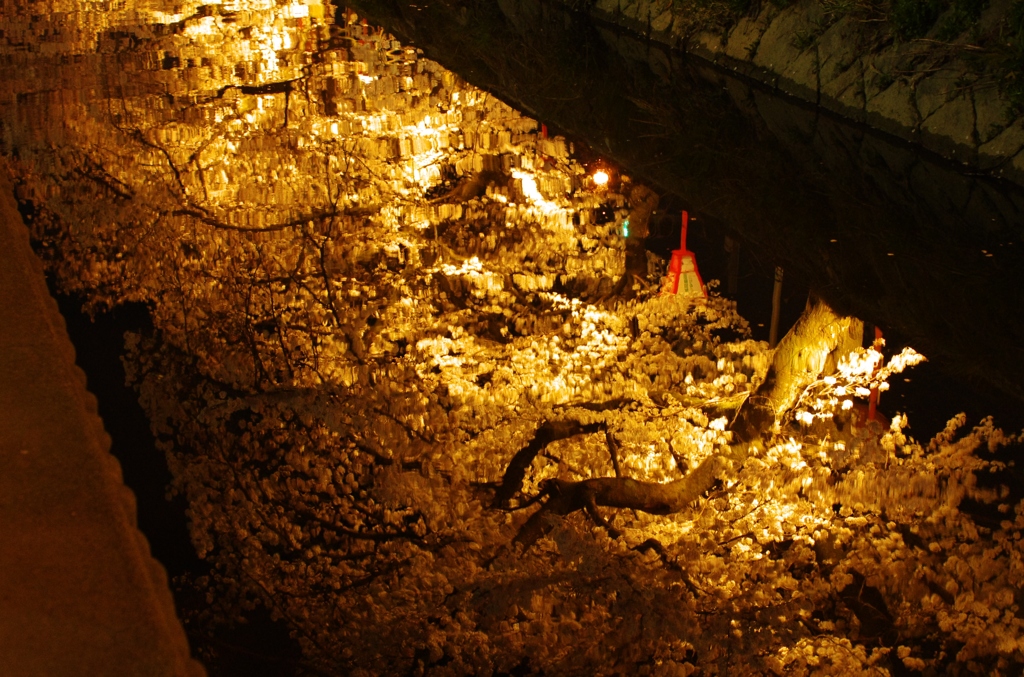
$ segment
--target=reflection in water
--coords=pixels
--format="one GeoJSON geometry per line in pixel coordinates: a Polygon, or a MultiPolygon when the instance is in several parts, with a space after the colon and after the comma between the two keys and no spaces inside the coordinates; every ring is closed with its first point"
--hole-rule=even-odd
{"type": "Polygon", "coordinates": [[[352,0],[356,6],[474,83],[537,115],[623,163],[644,180],[681,197],[687,209],[737,235],[772,268],[782,264],[789,279],[798,276],[834,306],[901,335],[948,372],[1024,402],[1024,316],[1018,311],[1024,301],[1024,194],[1021,187],[999,179],[1000,167],[957,167],[816,108],[803,105],[703,61],[594,22],[586,14],[569,11],[570,2],[520,0],[413,3],[376,0],[352,0]]]}
{"type": "Polygon", "coordinates": [[[982,539],[972,520],[986,508],[1011,514],[1018,496],[1007,488],[978,490],[973,473],[1003,467],[970,451],[987,441],[994,450],[1013,442],[985,425],[955,440],[955,424],[927,450],[902,434],[905,420],[864,424],[853,401],[916,357],[908,352],[887,366],[876,351],[855,350],[858,324],[816,308],[819,329],[782,342],[776,360],[721,297],[700,304],[657,292],[660,266],[639,247],[658,197],[620,177],[606,187],[585,172],[563,138],[547,138],[534,122],[347,13],[339,24],[315,3],[90,7],[52,4],[8,12],[3,25],[3,140],[23,199],[35,204],[34,236],[59,282],[97,308],[137,301],[148,305],[154,330],[128,334],[126,368],[174,473],[174,489],[186,495],[193,544],[214,567],[191,584],[209,595],[207,607],[185,611],[206,627],[243,617],[259,604],[288,625],[309,669],[328,674],[444,673],[675,674],[744,668],[758,672],[825,664],[833,674],[893,665],[942,669],[966,646],[982,667],[1003,666],[1021,632],[1012,604],[1017,573],[991,563],[1020,556],[1019,523],[988,525],[1000,538],[982,539]],[[973,622],[949,622],[953,603],[973,622]],[[971,587],[978,567],[985,567],[984,587],[971,587]],[[782,420],[758,419],[771,407],[782,420]]]}

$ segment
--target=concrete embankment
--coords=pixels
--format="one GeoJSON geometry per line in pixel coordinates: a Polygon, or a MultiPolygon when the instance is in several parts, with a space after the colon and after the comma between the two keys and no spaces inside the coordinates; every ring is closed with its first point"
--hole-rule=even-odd
{"type": "MultiPolygon", "coordinates": [[[[1007,74],[1000,71],[999,54],[966,41],[944,41],[931,38],[936,29],[919,40],[899,40],[883,20],[867,20],[853,13],[840,16],[830,14],[821,0],[801,0],[783,8],[771,2],[760,3],[760,10],[741,17],[727,29],[690,34],[693,25],[672,0],[552,0],[579,9],[586,9],[596,20],[622,28],[755,81],[772,90],[890,134],[980,172],[1024,185],[1024,119],[1017,117],[1003,87],[1007,74]]],[[[1008,2],[992,2],[983,10],[972,30],[979,35],[995,35],[1010,9],[1008,2]]]]}
{"type": "Polygon", "coordinates": [[[201,676],[206,671],[191,658],[185,634],[177,617],[164,569],[151,555],[145,538],[136,528],[135,496],[122,482],[119,464],[109,453],[110,441],[96,412],[96,399],[88,392],[55,302],[48,292],[41,265],[30,248],[28,232],[19,215],[8,180],[0,174],[0,466],[0,674],[12,677],[32,675],[201,676]]]}

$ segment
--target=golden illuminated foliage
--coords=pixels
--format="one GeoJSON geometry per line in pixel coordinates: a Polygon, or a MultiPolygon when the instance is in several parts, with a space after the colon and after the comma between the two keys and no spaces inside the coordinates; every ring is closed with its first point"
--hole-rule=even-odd
{"type": "Polygon", "coordinates": [[[901,415],[886,427],[862,421],[853,402],[920,357],[909,350],[884,364],[880,352],[859,348],[858,323],[816,303],[775,352],[752,339],[732,303],[714,294],[705,303],[657,293],[661,263],[621,237],[623,222],[650,212],[657,199],[649,189],[595,187],[563,138],[544,138],[534,122],[349,14],[334,22],[319,4],[235,4],[143,10],[91,38],[84,28],[59,48],[74,56],[114,43],[102,95],[69,97],[60,133],[15,125],[22,196],[35,207],[34,234],[60,284],[97,310],[133,301],[147,304],[153,329],[127,335],[126,367],[174,473],[174,490],[186,495],[194,545],[214,567],[197,585],[210,593],[209,622],[236,620],[258,603],[289,624],[310,668],[330,674],[713,674],[902,674],[907,670],[1010,673],[1024,661],[1020,613],[1024,503],[1009,476],[1016,439],[986,423],[965,432],[962,417],[927,446],[908,438],[901,415]]]}

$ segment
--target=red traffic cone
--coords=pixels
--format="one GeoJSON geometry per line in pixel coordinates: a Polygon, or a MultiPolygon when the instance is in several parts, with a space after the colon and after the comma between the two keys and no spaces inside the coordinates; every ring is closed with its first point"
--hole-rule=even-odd
{"type": "Polygon", "coordinates": [[[682,216],[681,244],[679,249],[673,250],[668,272],[662,292],[692,297],[707,298],[707,293],[696,263],[695,254],[686,248],[686,242],[689,218],[688,212],[684,210],[682,216]]]}

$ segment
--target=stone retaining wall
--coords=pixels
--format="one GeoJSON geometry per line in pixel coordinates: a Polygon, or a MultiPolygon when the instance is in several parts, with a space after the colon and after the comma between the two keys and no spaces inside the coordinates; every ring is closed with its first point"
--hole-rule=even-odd
{"type": "MultiPolygon", "coordinates": [[[[846,16],[831,20],[817,0],[803,0],[783,9],[765,1],[756,15],[745,16],[724,33],[704,32],[691,37],[682,34],[686,24],[673,7],[673,0],[593,0],[588,9],[593,17],[640,34],[657,43],[681,50],[840,116],[866,124],[985,173],[1024,185],[1024,119],[1011,116],[1009,103],[999,90],[997,78],[970,66],[963,57],[971,50],[925,40],[901,42],[894,40],[883,25],[846,16]]],[[[994,26],[1007,14],[1007,3],[995,1],[982,15],[978,24],[980,31],[994,26]]]]}

